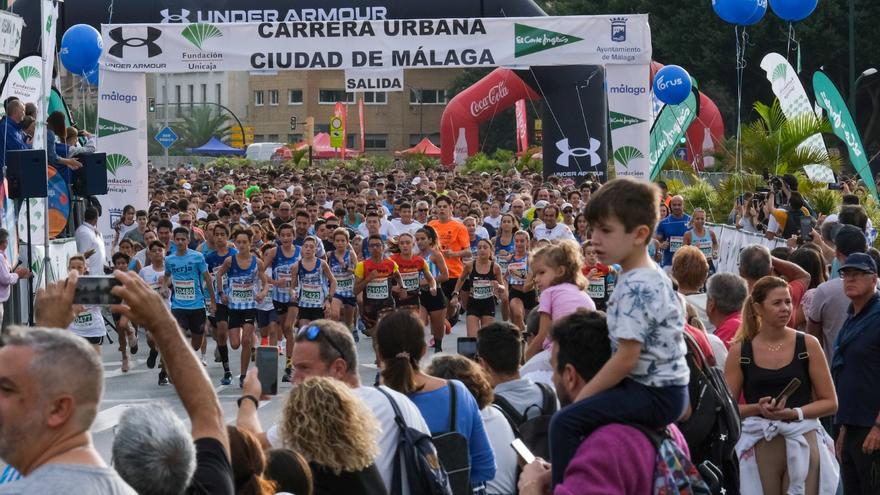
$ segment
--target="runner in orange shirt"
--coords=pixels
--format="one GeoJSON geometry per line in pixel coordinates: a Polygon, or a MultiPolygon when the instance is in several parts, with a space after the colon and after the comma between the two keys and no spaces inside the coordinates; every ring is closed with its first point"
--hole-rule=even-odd
{"type": "Polygon", "coordinates": [[[435,203],[438,219],[428,223],[437,233],[440,246],[448,268],[449,279],[441,284],[442,290],[450,302],[447,308],[447,318],[453,326],[458,321],[459,304],[457,295],[453,296],[455,285],[463,270],[461,258],[470,255],[470,243],[468,231],[464,225],[451,217],[452,207],[452,200],[446,196],[441,196],[436,199],[435,203]]]}

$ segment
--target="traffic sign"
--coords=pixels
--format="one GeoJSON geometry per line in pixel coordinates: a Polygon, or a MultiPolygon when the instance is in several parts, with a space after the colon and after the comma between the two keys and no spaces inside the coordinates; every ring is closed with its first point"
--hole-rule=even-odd
{"type": "Polygon", "coordinates": [[[179,138],[175,132],[168,126],[167,126],[160,130],[155,137],[155,140],[161,144],[165,149],[170,148],[179,138]]]}
{"type": "Polygon", "coordinates": [[[344,131],[342,118],[338,116],[333,116],[330,120],[330,143],[332,148],[342,148],[344,141],[344,131]]]}

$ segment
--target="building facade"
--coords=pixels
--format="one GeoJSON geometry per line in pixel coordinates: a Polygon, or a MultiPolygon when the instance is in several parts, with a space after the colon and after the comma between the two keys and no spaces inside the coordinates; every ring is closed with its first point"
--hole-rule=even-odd
{"type": "Polygon", "coordinates": [[[315,132],[326,132],[337,101],[347,102],[348,113],[347,120],[348,147],[360,148],[360,126],[358,117],[357,100],[364,97],[365,149],[368,153],[386,155],[412,146],[426,136],[439,146],[440,119],[449,97],[448,90],[461,71],[456,69],[418,69],[404,71],[404,91],[382,92],[346,93],[344,89],[344,71],[285,71],[274,73],[250,73],[247,123],[254,127],[254,142],[283,142],[294,143],[302,140],[306,118],[310,116],[315,118],[315,132]]]}

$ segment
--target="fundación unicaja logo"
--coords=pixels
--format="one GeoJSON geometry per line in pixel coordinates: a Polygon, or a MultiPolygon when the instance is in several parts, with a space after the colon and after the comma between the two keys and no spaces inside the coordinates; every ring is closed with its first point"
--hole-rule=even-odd
{"type": "Polygon", "coordinates": [[[219,38],[223,36],[221,31],[215,25],[204,23],[188,25],[181,33],[183,37],[189,41],[200,50],[203,48],[202,44],[206,41],[213,38],[219,38]]]}
{"type": "Polygon", "coordinates": [[[115,176],[117,172],[120,168],[133,166],[132,161],[127,157],[121,154],[111,154],[106,156],[106,167],[109,172],[115,176]]]}
{"type": "Polygon", "coordinates": [[[36,68],[32,66],[23,66],[17,71],[23,82],[27,82],[29,80],[33,78],[40,78],[40,71],[36,68]]]}
{"type": "Polygon", "coordinates": [[[515,23],[515,58],[574,43],[582,40],[582,38],[557,32],[534,27],[523,24],[515,23]]]}
{"type": "Polygon", "coordinates": [[[644,154],[638,149],[632,146],[623,146],[614,151],[613,157],[615,164],[627,169],[632,162],[636,160],[645,158],[644,154]]]}
{"type": "Polygon", "coordinates": [[[779,63],[775,68],[772,74],[772,81],[775,82],[776,80],[783,79],[787,78],[787,64],[779,63]]]}

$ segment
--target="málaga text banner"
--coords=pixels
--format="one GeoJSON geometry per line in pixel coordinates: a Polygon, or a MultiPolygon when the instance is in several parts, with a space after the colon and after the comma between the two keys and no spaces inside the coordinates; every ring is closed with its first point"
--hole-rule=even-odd
{"type": "Polygon", "coordinates": [[[366,21],[323,21],[270,23],[120,24],[102,25],[104,51],[102,63],[104,70],[131,72],[177,72],[306,69],[483,67],[488,66],[526,67],[533,65],[648,65],[651,59],[651,41],[647,15],[624,16],[579,16],[526,18],[402,19],[366,21]]]}

